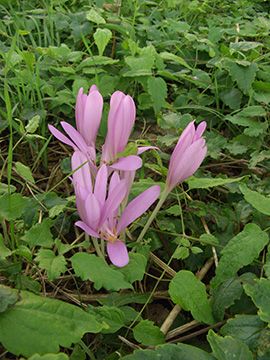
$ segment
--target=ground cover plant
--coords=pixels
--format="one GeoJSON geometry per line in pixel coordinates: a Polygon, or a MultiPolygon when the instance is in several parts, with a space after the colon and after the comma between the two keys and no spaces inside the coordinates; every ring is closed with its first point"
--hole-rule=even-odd
{"type": "Polygon", "coordinates": [[[0,162],[0,358],[59,359],[176,359],[225,360],[270,359],[270,253],[269,240],[270,217],[269,138],[270,68],[269,59],[270,5],[263,0],[209,1],[99,1],[1,1],[0,44],[1,63],[0,118],[1,153],[0,162]]]}

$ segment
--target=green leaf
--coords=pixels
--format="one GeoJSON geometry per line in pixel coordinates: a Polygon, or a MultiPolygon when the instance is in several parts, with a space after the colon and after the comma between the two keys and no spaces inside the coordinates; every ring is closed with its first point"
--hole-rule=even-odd
{"type": "Polygon", "coordinates": [[[266,326],[266,324],[262,321],[258,315],[236,315],[235,318],[229,319],[226,324],[222,327],[221,332],[222,335],[229,335],[234,338],[240,340],[248,345],[252,349],[256,344],[266,326]]]}
{"type": "Polygon", "coordinates": [[[244,266],[248,265],[256,258],[260,255],[260,253],[268,242],[268,235],[264,232],[256,224],[250,223],[245,226],[244,230],[230,240],[224,248],[222,249],[221,254],[222,255],[217,268],[216,269],[216,276],[212,279],[211,283],[212,287],[215,287],[227,279],[235,275],[239,269],[240,269],[244,266]]]}
{"type": "Polygon", "coordinates": [[[28,121],[28,123],[25,128],[27,133],[34,134],[32,133],[36,133],[35,132],[39,126],[40,120],[40,115],[37,115],[35,116],[31,119],[28,121]]]}
{"type": "Polygon", "coordinates": [[[142,280],[144,275],[147,262],[147,261],[144,255],[137,253],[129,253],[130,260],[128,264],[124,267],[123,268],[119,268],[116,270],[123,274],[126,281],[131,284],[135,281],[140,281],[142,280]]]}
{"type": "Polygon", "coordinates": [[[173,61],[191,70],[193,70],[184,59],[178,56],[168,52],[162,52],[160,55],[162,59],[167,60],[173,61]]]}
{"type": "Polygon", "coordinates": [[[154,65],[154,56],[153,56],[149,54],[143,54],[143,55],[136,57],[130,57],[132,56],[125,57],[125,61],[130,67],[133,71],[147,70],[150,71],[150,75],[151,74],[151,70],[154,65]]]}
{"type": "Polygon", "coordinates": [[[0,234],[0,259],[4,259],[9,256],[12,255],[12,251],[6,247],[5,241],[2,234],[0,234]]]}
{"type": "Polygon", "coordinates": [[[140,343],[141,343],[146,346],[154,346],[165,342],[165,334],[160,331],[159,327],[152,325],[155,323],[154,322],[147,320],[142,320],[134,327],[133,332],[134,338],[140,343]]]}
{"type": "Polygon", "coordinates": [[[47,274],[50,281],[54,280],[57,277],[66,272],[66,266],[65,266],[67,263],[63,255],[60,255],[56,256],[53,251],[45,249],[40,249],[36,257],[35,256],[35,260],[39,262],[39,267],[47,270],[47,274]]]}
{"type": "Polygon", "coordinates": [[[173,254],[173,258],[175,258],[179,260],[180,259],[186,259],[189,255],[189,249],[185,247],[178,247],[174,253],[173,254]]]}
{"type": "Polygon", "coordinates": [[[30,168],[19,162],[16,162],[15,165],[15,167],[17,171],[19,174],[20,175],[29,182],[33,183],[34,185],[35,181],[32,175],[30,168]]]}
{"type": "Polygon", "coordinates": [[[225,92],[220,93],[220,96],[223,102],[233,110],[236,110],[240,108],[242,97],[242,92],[240,91],[236,88],[233,88],[225,92]]]}
{"type": "Polygon", "coordinates": [[[25,209],[29,204],[31,200],[29,199],[31,198],[23,197],[22,198],[21,194],[16,193],[11,195],[7,193],[7,194],[4,195],[0,197],[0,201],[1,205],[0,210],[0,217],[1,217],[8,221],[15,220],[19,218],[24,213],[25,209]]]}
{"type": "Polygon", "coordinates": [[[45,218],[41,223],[38,223],[33,226],[22,238],[22,240],[26,241],[31,249],[33,247],[36,246],[40,246],[48,248],[52,247],[54,243],[50,228],[52,226],[51,221],[49,218],[45,218]]]}
{"type": "Polygon", "coordinates": [[[106,46],[107,46],[108,43],[112,36],[112,32],[108,29],[104,28],[105,29],[98,28],[94,34],[95,44],[97,45],[99,53],[99,56],[102,56],[106,46]]]}
{"type": "Polygon", "coordinates": [[[263,104],[268,105],[270,102],[270,94],[269,92],[257,91],[259,92],[254,92],[253,95],[252,95],[255,100],[260,103],[265,103],[263,104]]]}
{"type": "Polygon", "coordinates": [[[0,183],[0,192],[1,196],[3,194],[9,193],[10,191],[10,194],[16,191],[16,187],[13,185],[8,186],[8,184],[2,183],[0,183]]]}
{"type": "Polygon", "coordinates": [[[251,190],[244,184],[240,184],[239,187],[240,191],[243,193],[245,200],[249,203],[257,210],[266,215],[270,215],[270,198],[266,197],[263,195],[255,191],[251,190]]]}
{"type": "Polygon", "coordinates": [[[266,112],[264,108],[261,106],[255,105],[257,106],[251,106],[245,107],[242,111],[238,113],[239,116],[248,117],[256,117],[254,116],[264,117],[266,116],[266,112]]]}
{"type": "Polygon", "coordinates": [[[229,69],[232,79],[236,81],[238,85],[243,91],[246,95],[248,93],[254,80],[255,80],[255,74],[259,66],[255,63],[251,63],[247,66],[240,65],[235,62],[234,62],[229,69]]]}
{"type": "Polygon", "coordinates": [[[57,247],[59,256],[60,255],[62,255],[68,252],[72,249],[80,247],[87,248],[91,247],[90,246],[90,241],[88,240],[86,240],[77,244],[73,245],[69,244],[65,244],[63,243],[58,239],[55,240],[55,244],[57,247]]]}
{"type": "Polygon", "coordinates": [[[119,329],[125,325],[125,320],[126,318],[124,313],[118,308],[114,306],[105,306],[107,305],[96,307],[89,305],[88,305],[86,309],[86,312],[92,315],[95,319],[101,323],[104,322],[109,326],[109,328],[103,329],[102,332],[106,334],[113,333],[117,332],[119,329]]]}
{"type": "Polygon", "coordinates": [[[136,350],[133,354],[125,356],[121,359],[126,360],[158,360],[156,359],[172,360],[217,360],[212,355],[194,346],[188,345],[182,343],[176,344],[178,345],[172,344],[159,345],[153,350],[136,350]]]}
{"type": "Polygon", "coordinates": [[[180,270],[174,277],[171,282],[169,286],[169,293],[171,298],[173,302],[180,305],[185,311],[190,311],[195,320],[206,323],[211,325],[215,323],[212,313],[209,301],[207,299],[207,294],[205,285],[198,279],[196,277],[192,272],[184,270],[180,270]]]}
{"type": "Polygon", "coordinates": [[[213,330],[210,330],[207,336],[207,339],[212,349],[214,356],[219,360],[252,360],[253,358],[252,354],[249,350],[248,346],[239,340],[233,338],[229,336],[224,337],[218,336],[220,335],[215,334],[213,330]]]}
{"type": "Polygon", "coordinates": [[[226,186],[226,184],[242,181],[241,180],[246,177],[244,176],[237,178],[230,179],[222,178],[196,178],[195,176],[191,176],[190,178],[185,181],[189,184],[189,189],[206,188],[214,187],[219,186],[226,186]]]}
{"type": "Polygon", "coordinates": [[[121,157],[126,157],[130,155],[136,155],[138,150],[138,145],[137,147],[136,143],[128,143],[124,151],[118,154],[117,153],[116,159],[120,158],[121,157]]]}
{"type": "Polygon", "coordinates": [[[258,314],[262,320],[269,323],[270,321],[270,279],[261,278],[260,280],[256,280],[254,286],[253,286],[249,284],[244,285],[244,289],[247,295],[249,295],[252,299],[255,304],[259,309],[258,314]]]}
{"type": "Polygon", "coordinates": [[[94,286],[97,291],[103,286],[108,290],[113,290],[117,291],[123,289],[132,288],[132,285],[125,281],[123,274],[109,266],[100,258],[93,254],[83,253],[78,253],[71,257],[72,265],[77,276],[80,276],[83,281],[88,280],[94,282],[94,286]]]}
{"type": "Polygon", "coordinates": [[[151,95],[152,101],[153,99],[155,113],[157,114],[160,109],[161,109],[165,102],[165,98],[167,97],[167,87],[166,83],[162,78],[158,77],[150,77],[148,80],[148,91],[151,95]]]}
{"type": "Polygon", "coordinates": [[[16,302],[20,300],[20,298],[19,291],[15,291],[12,289],[6,286],[0,284],[0,313],[4,312],[9,308],[7,307],[13,306],[16,302]]]}
{"type": "Polygon", "coordinates": [[[95,333],[100,332],[107,324],[97,322],[95,318],[78,307],[55,299],[46,298],[38,296],[26,291],[21,291],[22,300],[18,302],[4,313],[0,314],[0,340],[4,347],[12,353],[18,356],[21,355],[29,357],[36,353],[42,354],[51,353],[57,353],[60,346],[69,348],[71,344],[80,341],[83,335],[88,332],[95,333]]]}
{"type": "Polygon", "coordinates": [[[35,354],[28,359],[29,360],[69,360],[69,356],[63,353],[59,353],[57,354],[49,354],[43,355],[35,354]]]}
{"type": "Polygon", "coordinates": [[[106,22],[102,16],[96,11],[93,9],[89,10],[91,11],[86,12],[86,19],[92,22],[99,24],[105,24],[106,22]]]}
{"type": "Polygon", "coordinates": [[[243,290],[241,282],[242,281],[240,277],[233,277],[228,279],[217,287],[211,291],[212,295],[210,299],[210,302],[214,316],[217,321],[221,321],[224,317],[225,309],[234,304],[235,300],[240,299],[242,294],[243,290]]]}

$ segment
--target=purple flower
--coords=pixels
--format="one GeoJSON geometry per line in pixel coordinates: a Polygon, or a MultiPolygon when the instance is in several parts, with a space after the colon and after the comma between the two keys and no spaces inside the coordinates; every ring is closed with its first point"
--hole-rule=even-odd
{"type": "MultiPolygon", "coordinates": [[[[81,220],[75,223],[91,236],[103,239],[107,241],[107,251],[110,259],[113,264],[119,267],[125,266],[130,261],[125,243],[119,237],[122,231],[131,223],[145,212],[153,203],[158,198],[160,191],[160,187],[155,185],[146,190],[127,205],[118,219],[120,205],[125,197],[127,189],[126,181],[120,178],[117,172],[113,173],[109,182],[108,192],[107,190],[108,176],[108,169],[104,163],[97,173],[94,188],[92,188],[92,182],[89,173],[89,166],[85,164],[73,174],[73,181],[75,190],[77,206],[81,220]]],[[[82,152],[76,151],[72,157],[72,169],[74,170],[84,163],[87,159],[82,152]]]]}
{"type": "Polygon", "coordinates": [[[181,182],[191,176],[198,169],[202,162],[205,156],[207,151],[207,147],[205,145],[205,140],[201,137],[206,127],[206,122],[201,122],[195,130],[194,119],[185,129],[181,135],[177,144],[171,156],[168,172],[165,191],[168,193],[181,182]]]}
{"type": "Polygon", "coordinates": [[[88,146],[90,145],[94,146],[97,134],[101,119],[103,106],[103,99],[95,84],[89,89],[89,95],[83,94],[83,88],[80,88],[79,92],[77,96],[75,111],[76,126],[79,133],[83,138],[88,146]]]}

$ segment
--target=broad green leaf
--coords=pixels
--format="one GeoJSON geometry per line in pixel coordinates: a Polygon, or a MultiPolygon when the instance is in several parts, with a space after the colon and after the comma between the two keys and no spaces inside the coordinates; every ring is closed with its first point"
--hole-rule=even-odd
{"type": "Polygon", "coordinates": [[[240,42],[230,43],[230,48],[237,51],[248,51],[255,48],[263,46],[263,44],[258,42],[248,41],[238,41],[240,42]]]}
{"type": "Polygon", "coordinates": [[[0,212],[0,217],[1,217],[8,221],[15,220],[19,218],[24,212],[26,208],[29,204],[31,200],[29,199],[31,198],[23,197],[17,193],[11,195],[7,193],[7,194],[4,195],[0,197],[0,205],[1,203],[0,212]]]}
{"type": "Polygon", "coordinates": [[[134,338],[140,343],[141,343],[146,346],[154,346],[165,342],[165,334],[160,331],[159,327],[155,326],[154,327],[154,322],[147,320],[142,320],[134,327],[133,332],[134,338]]]}
{"type": "Polygon", "coordinates": [[[258,315],[236,315],[235,318],[229,319],[226,324],[222,327],[221,332],[222,335],[229,335],[234,338],[240,340],[248,345],[252,349],[256,344],[266,326],[266,324],[262,321],[258,315]]]}
{"type": "Polygon", "coordinates": [[[173,258],[175,258],[179,260],[180,259],[186,259],[189,255],[189,249],[185,247],[178,247],[174,253],[173,254],[173,258]]]}
{"type": "Polygon", "coordinates": [[[215,331],[210,330],[207,336],[207,339],[212,349],[213,353],[217,360],[252,360],[253,356],[246,344],[237,339],[235,339],[230,336],[221,337],[213,332],[215,331]]]}
{"type": "Polygon", "coordinates": [[[123,77],[129,77],[150,76],[152,75],[152,71],[149,69],[140,69],[136,70],[132,70],[128,71],[123,74],[123,77]]]}
{"type": "Polygon", "coordinates": [[[52,226],[51,221],[49,218],[45,218],[41,223],[38,223],[33,226],[22,238],[22,240],[26,241],[31,249],[32,247],[36,246],[40,246],[48,248],[52,247],[54,243],[52,233],[51,235],[50,227],[52,226]]]}
{"type": "Polygon", "coordinates": [[[248,93],[254,80],[255,80],[255,74],[259,66],[255,63],[251,63],[247,66],[240,65],[235,62],[233,63],[232,63],[229,70],[230,74],[232,77],[232,79],[236,81],[238,85],[243,91],[246,95],[248,93]]]}
{"type": "Polygon", "coordinates": [[[108,29],[104,28],[105,29],[98,28],[94,34],[93,37],[94,35],[95,42],[98,48],[99,54],[101,57],[103,54],[104,50],[112,36],[112,32],[108,29]]]}
{"type": "Polygon", "coordinates": [[[259,309],[258,314],[262,320],[269,323],[270,321],[270,279],[261,278],[260,280],[256,280],[255,285],[253,286],[249,284],[244,285],[244,289],[247,295],[249,295],[252,299],[255,304],[259,309]]]}
{"type": "Polygon", "coordinates": [[[33,118],[28,121],[28,123],[25,128],[27,132],[28,133],[32,134],[35,133],[35,132],[39,126],[40,120],[40,115],[37,115],[33,117],[33,118]]]}
{"type": "Polygon", "coordinates": [[[50,209],[49,210],[49,218],[53,218],[59,215],[63,212],[66,207],[66,205],[57,205],[55,206],[50,209]]]}
{"type": "Polygon", "coordinates": [[[72,249],[79,247],[88,248],[90,247],[90,241],[88,240],[86,240],[77,244],[73,245],[69,244],[65,244],[63,243],[58,239],[55,240],[55,245],[57,246],[58,254],[61,255],[62,255],[68,252],[72,249]]]}
{"type": "Polygon", "coordinates": [[[113,290],[117,291],[123,289],[132,288],[132,285],[126,281],[123,274],[109,266],[100,258],[93,254],[83,253],[78,253],[71,257],[72,265],[77,276],[80,276],[83,281],[88,280],[94,282],[94,286],[97,291],[103,286],[108,290],[113,290]]]}
{"type": "Polygon", "coordinates": [[[228,184],[241,181],[245,176],[240,177],[231,179],[221,178],[196,178],[195,176],[191,176],[190,178],[185,181],[189,184],[189,189],[203,188],[207,188],[219,186],[226,186],[226,184],[228,184]]]}
{"type": "Polygon", "coordinates": [[[10,190],[10,193],[12,193],[16,191],[16,187],[13,185],[8,186],[8,184],[2,183],[0,183],[0,193],[1,195],[4,194],[8,193],[10,190]]]}
{"type": "Polygon", "coordinates": [[[160,345],[156,346],[154,350],[136,350],[133,354],[125,356],[121,359],[126,360],[155,360],[159,359],[170,360],[217,360],[214,356],[210,354],[205,351],[193,346],[181,343],[177,344],[170,344],[160,345]]]}
{"type": "Polygon", "coordinates": [[[101,65],[99,66],[111,65],[116,63],[120,61],[119,60],[111,59],[110,57],[100,56],[95,56],[87,58],[80,63],[77,68],[79,70],[85,67],[97,66],[101,65]]]}
{"type": "Polygon", "coordinates": [[[151,178],[145,178],[147,179],[142,179],[138,181],[133,183],[131,190],[131,194],[135,197],[142,193],[142,192],[146,190],[151,186],[155,185],[156,184],[160,186],[161,187],[161,191],[160,194],[162,194],[164,190],[165,186],[165,183],[163,182],[156,182],[151,178]]]}
{"type": "Polygon", "coordinates": [[[126,157],[130,155],[136,155],[138,150],[138,147],[136,143],[128,143],[124,151],[116,155],[116,159],[120,158],[121,157],[126,157]]]}
{"type": "Polygon", "coordinates": [[[212,295],[210,299],[210,302],[214,316],[217,321],[221,321],[224,317],[225,309],[234,304],[235,300],[240,299],[242,294],[243,290],[241,282],[242,281],[240,277],[233,277],[228,279],[211,291],[212,295]]]}
{"type": "Polygon", "coordinates": [[[6,286],[0,284],[0,313],[2,313],[6,311],[10,306],[14,306],[15,303],[20,300],[19,289],[18,291],[14,291],[14,290],[6,286]]]}
{"type": "Polygon", "coordinates": [[[106,22],[102,16],[96,11],[93,9],[89,10],[91,11],[86,12],[86,19],[92,22],[99,24],[105,24],[106,22]]]}
{"type": "Polygon", "coordinates": [[[251,106],[245,107],[242,111],[238,113],[239,116],[248,117],[253,117],[257,116],[262,117],[266,116],[266,112],[264,108],[261,106],[255,105],[257,106],[251,106]]]}
{"type": "Polygon", "coordinates": [[[195,320],[206,323],[211,325],[215,323],[212,313],[209,301],[207,299],[207,294],[205,285],[198,279],[196,277],[192,272],[184,270],[180,270],[174,277],[171,282],[169,286],[169,293],[171,298],[173,302],[180,305],[185,311],[190,311],[195,320]]]}
{"type": "Polygon", "coordinates": [[[243,193],[245,200],[249,203],[257,210],[261,212],[266,215],[270,215],[270,198],[267,197],[255,191],[251,190],[244,184],[240,184],[239,187],[240,191],[243,193]]]}
{"type": "Polygon", "coordinates": [[[142,280],[144,275],[147,262],[147,261],[144,255],[137,253],[130,253],[129,255],[130,259],[129,263],[124,267],[123,268],[119,268],[116,270],[123,274],[126,281],[131,284],[135,281],[140,281],[142,280]]]}
{"type": "Polygon", "coordinates": [[[266,277],[270,278],[270,245],[268,245],[266,259],[266,261],[263,267],[266,277]]]}
{"type": "Polygon", "coordinates": [[[57,277],[66,272],[66,266],[65,266],[67,263],[63,255],[60,255],[56,256],[53,251],[46,249],[40,249],[36,257],[35,256],[35,260],[39,262],[39,267],[47,270],[47,274],[50,281],[54,280],[57,277]]]}
{"type": "Polygon", "coordinates": [[[260,253],[268,242],[268,235],[260,229],[260,227],[252,223],[250,223],[245,226],[244,230],[230,240],[224,248],[222,249],[221,254],[222,255],[217,268],[216,269],[216,276],[212,279],[211,284],[213,288],[229,278],[235,275],[242,267],[250,264],[256,258],[260,255],[260,253]]]}
{"type": "Polygon", "coordinates": [[[221,98],[224,103],[229,106],[232,110],[236,110],[240,108],[242,97],[242,92],[240,91],[236,88],[233,88],[225,92],[221,92],[220,95],[221,98]]]}
{"type": "Polygon", "coordinates": [[[32,183],[35,183],[35,181],[32,175],[30,168],[19,162],[16,162],[15,165],[15,167],[17,171],[23,178],[32,183]]]}
{"type": "Polygon", "coordinates": [[[0,259],[4,259],[9,256],[12,255],[12,251],[6,247],[5,241],[2,234],[0,234],[0,259]]]}
{"type": "Polygon", "coordinates": [[[143,54],[143,55],[136,57],[130,57],[132,56],[125,57],[125,62],[129,65],[132,70],[137,71],[144,69],[144,70],[148,70],[150,71],[154,65],[154,56],[153,56],[149,54],[143,54]]]}
{"type": "Polygon", "coordinates": [[[59,346],[66,347],[70,347],[72,343],[78,342],[86,332],[96,333],[100,332],[107,324],[98,322],[95,318],[78,307],[55,299],[41,297],[26,291],[21,291],[22,300],[18,302],[4,313],[0,314],[0,340],[4,347],[12,353],[18,356],[21,355],[29,357],[36,353],[42,354],[55,353],[59,352],[59,346]]]}
{"type": "Polygon", "coordinates": [[[253,97],[257,102],[266,104],[267,106],[270,102],[270,94],[269,92],[257,91],[258,92],[254,92],[252,96],[253,96],[253,97]]]}
{"type": "Polygon", "coordinates": [[[166,83],[162,78],[158,77],[150,77],[148,80],[148,91],[151,95],[151,97],[153,101],[155,113],[157,114],[160,109],[161,109],[165,102],[165,98],[167,97],[167,87],[166,83]]]}
{"type": "Polygon", "coordinates": [[[191,68],[186,61],[182,58],[178,56],[168,52],[162,52],[160,55],[162,59],[166,60],[170,60],[178,63],[191,70],[192,70],[192,66],[191,68]]]}
{"type": "Polygon", "coordinates": [[[89,305],[88,305],[86,309],[86,312],[92,315],[95,319],[101,323],[104,322],[109,326],[109,328],[103,329],[102,332],[107,334],[116,332],[122,327],[125,325],[125,314],[118,307],[112,306],[105,306],[107,305],[96,307],[89,305]]]}
{"type": "Polygon", "coordinates": [[[29,360],[69,360],[69,356],[63,353],[59,353],[57,354],[49,354],[43,355],[35,354],[28,359],[29,360]]]}

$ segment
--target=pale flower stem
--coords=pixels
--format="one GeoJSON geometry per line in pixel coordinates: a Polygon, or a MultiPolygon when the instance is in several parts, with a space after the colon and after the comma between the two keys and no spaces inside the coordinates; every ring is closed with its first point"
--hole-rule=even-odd
{"type": "Polygon", "coordinates": [[[165,189],[160,199],[152,213],[144,227],[138,238],[136,242],[140,242],[143,238],[149,227],[156,216],[161,207],[166,199],[169,193],[165,187],[165,189]]]}
{"type": "Polygon", "coordinates": [[[101,251],[104,258],[105,254],[104,256],[105,253],[105,244],[104,239],[101,239],[101,251]]]}
{"type": "Polygon", "coordinates": [[[97,253],[97,255],[105,260],[104,256],[100,248],[98,241],[98,239],[94,237],[92,237],[93,244],[97,253]]]}

